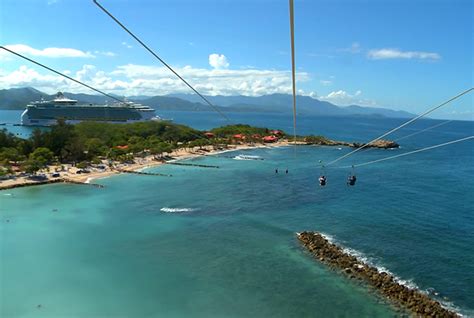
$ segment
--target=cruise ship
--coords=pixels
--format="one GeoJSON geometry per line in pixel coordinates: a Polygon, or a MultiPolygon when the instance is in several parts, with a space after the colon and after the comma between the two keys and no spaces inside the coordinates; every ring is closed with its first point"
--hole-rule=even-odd
{"type": "Polygon", "coordinates": [[[67,98],[59,91],[55,98],[49,101],[44,100],[33,102],[27,105],[25,110],[21,116],[21,121],[22,125],[33,126],[48,126],[55,125],[58,119],[63,119],[68,123],[74,124],[83,121],[94,121],[103,122],[124,123],[154,120],[162,120],[155,113],[154,109],[137,103],[129,102],[109,104],[79,104],[77,100],[67,98]]]}

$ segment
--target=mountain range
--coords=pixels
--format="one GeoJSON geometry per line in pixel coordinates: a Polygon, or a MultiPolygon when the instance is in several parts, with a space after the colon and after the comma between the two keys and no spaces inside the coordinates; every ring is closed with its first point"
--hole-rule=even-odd
{"type": "MultiPolygon", "coordinates": [[[[248,96],[206,96],[206,98],[218,108],[221,112],[258,112],[291,113],[292,105],[292,96],[287,94],[272,94],[254,97],[248,96]]],[[[366,107],[355,105],[341,107],[326,101],[322,101],[308,96],[297,96],[297,110],[299,115],[340,116],[377,116],[397,118],[410,118],[416,116],[408,112],[393,110],[384,108],[366,107]]],[[[172,94],[164,96],[135,96],[127,97],[127,100],[138,102],[151,107],[158,111],[162,110],[185,111],[212,111],[209,105],[203,103],[199,96],[188,94],[172,94]]],[[[52,99],[55,95],[50,95],[30,87],[18,88],[4,89],[0,90],[0,110],[5,109],[19,110],[24,109],[28,103],[39,100],[43,98],[46,100],[52,99]]],[[[105,96],[86,94],[63,93],[66,96],[84,103],[101,104],[111,100],[105,96]]]]}

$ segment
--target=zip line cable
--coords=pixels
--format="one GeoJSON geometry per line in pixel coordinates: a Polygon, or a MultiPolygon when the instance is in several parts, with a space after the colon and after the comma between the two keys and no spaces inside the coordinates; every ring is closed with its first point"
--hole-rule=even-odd
{"type": "Polygon", "coordinates": [[[5,50],[11,53],[28,61],[44,68],[59,75],[77,83],[86,87],[105,96],[115,100],[121,103],[126,103],[126,102],[118,98],[104,92],[89,85],[82,82],[62,73],[51,68],[45,65],[31,59],[25,56],[11,50],[3,46],[0,46],[0,48],[5,50]]]}
{"type": "MultiPolygon", "coordinates": [[[[59,75],[77,83],[86,87],[105,96],[113,99],[121,103],[127,103],[127,102],[120,99],[104,92],[91,86],[73,78],[53,69],[45,65],[40,63],[20,54],[2,46],[0,46],[1,49],[3,49],[28,61],[44,68],[59,75]]],[[[195,136],[196,137],[201,138],[204,136],[190,132],[190,134],[195,136]]]]}
{"type": "Polygon", "coordinates": [[[447,104],[474,90],[474,86],[464,91],[444,102],[428,110],[412,119],[393,129],[385,133],[369,142],[346,154],[337,158],[326,165],[327,166],[335,163],[363,149],[374,142],[379,140],[388,135],[400,129],[421,118],[446,105],[447,104]]]}
{"type": "Polygon", "coordinates": [[[359,167],[371,164],[394,159],[405,156],[437,148],[445,146],[464,141],[469,140],[474,138],[474,134],[470,136],[455,140],[436,145],[404,153],[392,156],[374,160],[367,162],[350,166],[346,166],[340,167],[338,168],[344,168],[359,167]]]}
{"type": "Polygon", "coordinates": [[[402,137],[395,140],[395,142],[406,139],[407,138],[411,137],[426,131],[442,126],[453,121],[454,120],[448,120],[443,122],[429,127],[419,131],[413,133],[402,137]]]}
{"type": "Polygon", "coordinates": [[[157,59],[175,75],[202,99],[215,111],[221,116],[230,122],[230,119],[222,112],[215,106],[204,96],[201,94],[192,86],[181,76],[169,65],[142,41],[114,16],[106,9],[100,4],[99,4],[97,0],[93,0],[94,4],[95,4],[105,13],[113,20],[124,30],[131,36],[150,53],[157,59]]]}
{"type": "MultiPolygon", "coordinates": [[[[294,0],[289,0],[290,27],[291,49],[291,53],[292,75],[292,86],[293,108],[293,125],[294,145],[296,146],[296,90],[295,67],[295,55],[294,32],[294,0]]],[[[296,147],[295,149],[296,152],[296,147]]]]}

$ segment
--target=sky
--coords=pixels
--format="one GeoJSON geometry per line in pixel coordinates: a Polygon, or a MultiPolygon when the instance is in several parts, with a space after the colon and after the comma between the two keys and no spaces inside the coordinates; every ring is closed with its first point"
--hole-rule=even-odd
{"type": "MultiPolygon", "coordinates": [[[[372,107],[381,107],[420,113],[473,86],[474,26],[474,1],[468,0],[295,0],[295,37],[298,93],[345,106],[354,104],[372,107]]],[[[208,95],[240,95],[255,96],[277,93],[291,93],[288,0],[98,0],[101,4],[137,35],[201,93],[208,95]]],[[[90,0],[0,0],[0,44],[107,92],[128,96],[191,93],[184,85],[107,16],[90,0]]],[[[48,93],[62,91],[92,93],[88,90],[0,49],[0,89],[30,86],[48,93]]],[[[473,92],[433,114],[437,118],[474,119],[473,98],[473,92]]]]}

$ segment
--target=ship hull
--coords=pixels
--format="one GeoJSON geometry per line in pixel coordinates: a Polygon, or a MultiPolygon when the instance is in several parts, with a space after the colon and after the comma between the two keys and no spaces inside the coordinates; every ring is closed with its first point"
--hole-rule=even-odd
{"type": "Polygon", "coordinates": [[[156,116],[153,110],[141,110],[113,107],[105,107],[101,108],[93,107],[78,107],[56,108],[47,108],[29,107],[21,114],[21,124],[27,126],[51,126],[56,124],[60,118],[69,124],[76,124],[83,121],[89,121],[115,123],[127,123],[140,122],[154,120],[160,120],[160,118],[156,116]]]}

